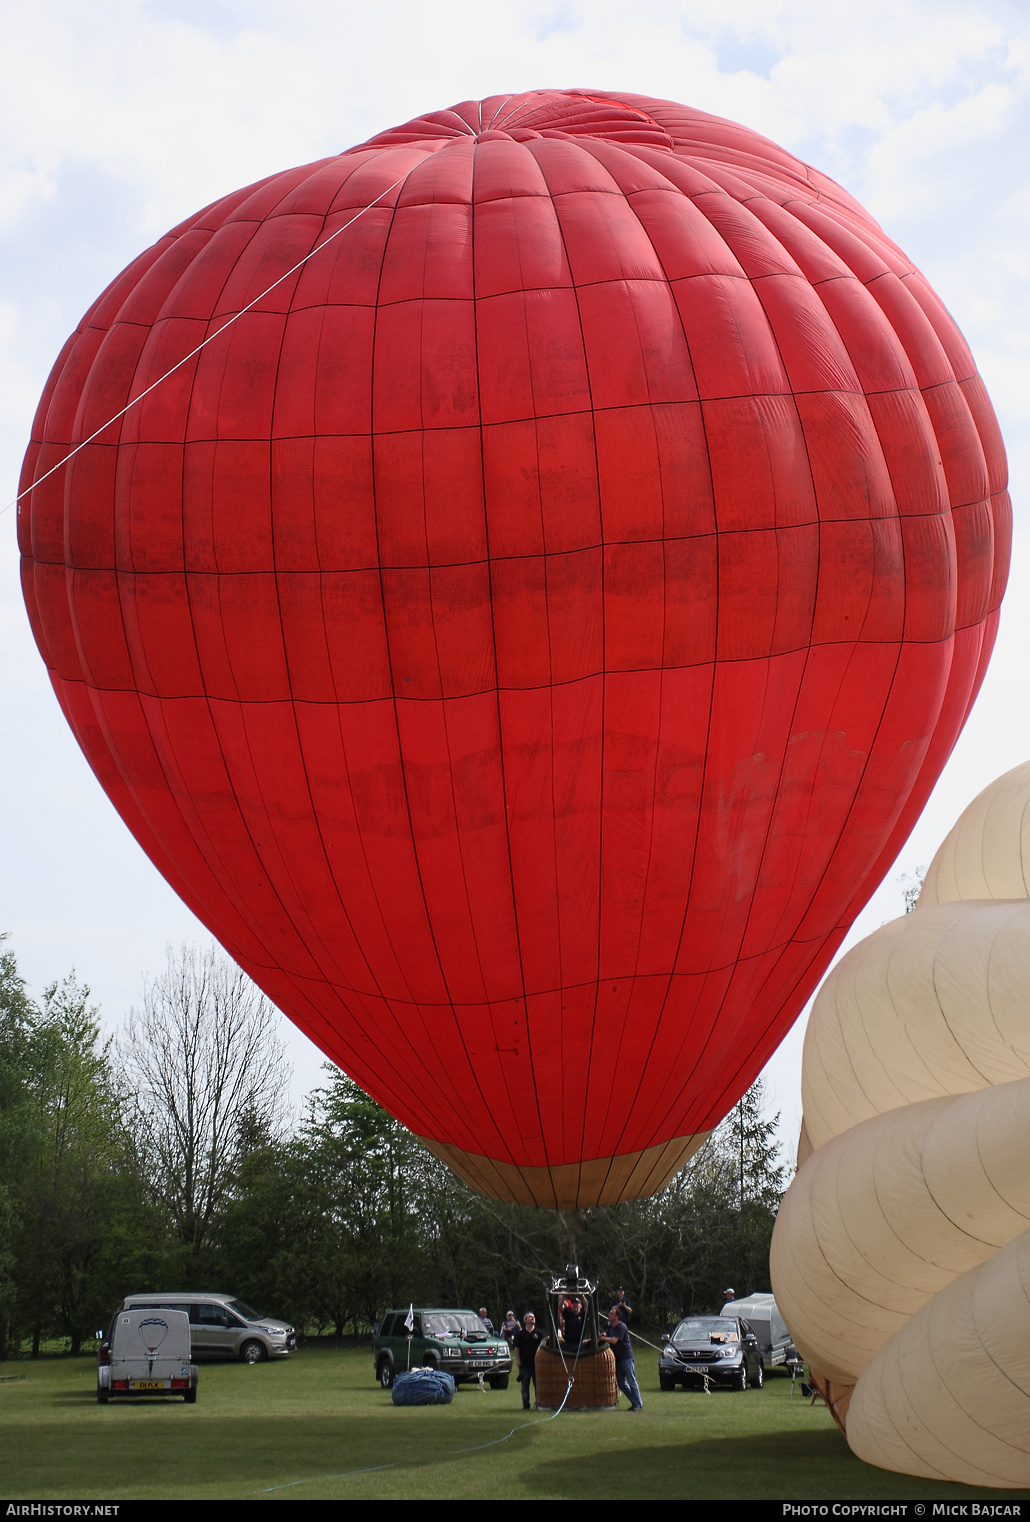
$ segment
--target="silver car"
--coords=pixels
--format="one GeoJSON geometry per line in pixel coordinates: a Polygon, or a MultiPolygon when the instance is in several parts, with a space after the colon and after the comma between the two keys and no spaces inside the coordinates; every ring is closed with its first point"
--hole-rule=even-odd
{"type": "Polygon", "coordinates": [[[192,1355],[194,1359],[230,1359],[255,1364],[269,1358],[284,1357],[296,1350],[296,1333],[293,1327],[282,1319],[264,1317],[240,1300],[225,1294],[203,1292],[171,1292],[129,1295],[124,1299],[122,1309],[147,1309],[183,1311],[189,1316],[192,1355]]]}

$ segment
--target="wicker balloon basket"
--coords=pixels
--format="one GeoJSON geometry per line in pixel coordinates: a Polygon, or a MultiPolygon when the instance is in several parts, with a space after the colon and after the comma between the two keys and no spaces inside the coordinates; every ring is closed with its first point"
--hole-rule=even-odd
{"type": "Polygon", "coordinates": [[[607,1410],[617,1408],[619,1396],[614,1355],[609,1348],[591,1356],[581,1356],[575,1365],[572,1357],[567,1358],[567,1365],[557,1353],[540,1348],[535,1356],[536,1400],[539,1409],[556,1410],[565,1397],[569,1376],[574,1382],[564,1409],[607,1410]]]}

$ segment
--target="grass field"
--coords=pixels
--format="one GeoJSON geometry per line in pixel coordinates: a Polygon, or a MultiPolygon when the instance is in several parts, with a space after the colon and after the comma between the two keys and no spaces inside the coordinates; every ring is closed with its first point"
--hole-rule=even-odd
{"type": "Polygon", "coordinates": [[[192,1408],[179,1401],[95,1402],[95,1365],[85,1357],[6,1363],[0,1369],[0,1494],[5,1499],[358,1499],[767,1498],[785,1500],[1017,1499],[1030,1491],[991,1491],[912,1479],[865,1466],[851,1455],[824,1408],[789,1394],[790,1381],[777,1374],[761,1392],[658,1392],[656,1355],[641,1357],[636,1366],[646,1407],[639,1413],[566,1413],[553,1420],[522,1412],[517,1384],[504,1393],[463,1386],[449,1407],[395,1409],[389,1395],[375,1386],[369,1351],[304,1349],[285,1363],[203,1366],[198,1401],[192,1408]]]}

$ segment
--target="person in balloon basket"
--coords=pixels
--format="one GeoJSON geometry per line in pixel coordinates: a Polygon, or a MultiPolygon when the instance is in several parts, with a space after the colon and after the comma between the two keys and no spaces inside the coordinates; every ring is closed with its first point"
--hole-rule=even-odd
{"type": "Polygon", "coordinates": [[[585,1312],[583,1304],[579,1297],[573,1297],[564,1303],[561,1315],[561,1328],[563,1345],[566,1351],[578,1353],[583,1342],[585,1319],[585,1312]]]}
{"type": "Polygon", "coordinates": [[[610,1307],[618,1310],[620,1320],[627,1326],[633,1310],[631,1303],[627,1300],[625,1289],[621,1286],[610,1302],[610,1307]]]}
{"type": "Polygon", "coordinates": [[[543,1339],[542,1334],[537,1330],[535,1314],[527,1311],[522,1328],[514,1337],[511,1344],[515,1356],[522,1393],[523,1410],[530,1410],[530,1383],[535,1388],[535,1360],[536,1352],[543,1339]]]}
{"type": "Polygon", "coordinates": [[[616,1379],[619,1389],[629,1398],[631,1411],[641,1410],[643,1404],[635,1375],[634,1353],[627,1325],[621,1320],[617,1307],[613,1305],[608,1313],[609,1323],[607,1334],[601,1334],[600,1340],[609,1344],[613,1348],[616,1364],[616,1379]]]}

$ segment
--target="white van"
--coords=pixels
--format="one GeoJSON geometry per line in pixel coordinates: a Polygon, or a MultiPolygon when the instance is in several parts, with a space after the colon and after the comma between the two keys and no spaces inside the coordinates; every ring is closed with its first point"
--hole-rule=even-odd
{"type": "Polygon", "coordinates": [[[207,1292],[173,1292],[169,1293],[141,1293],[125,1296],[122,1309],[148,1309],[163,1313],[174,1311],[186,1313],[191,1329],[193,1358],[236,1359],[252,1365],[273,1358],[286,1357],[296,1349],[297,1335],[292,1325],[278,1318],[263,1317],[239,1299],[221,1293],[207,1292]]]}
{"type": "Polygon", "coordinates": [[[146,1309],[124,1309],[116,1312],[98,1355],[97,1402],[105,1405],[113,1395],[182,1395],[186,1403],[196,1403],[198,1370],[191,1361],[189,1316],[183,1312],[146,1309]]]}

